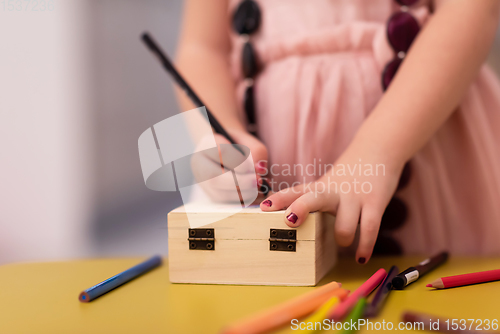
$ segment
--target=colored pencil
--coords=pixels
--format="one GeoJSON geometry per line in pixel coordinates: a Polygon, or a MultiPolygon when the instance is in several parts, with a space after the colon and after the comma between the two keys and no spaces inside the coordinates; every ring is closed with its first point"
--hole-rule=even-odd
{"type": "Polygon", "coordinates": [[[79,298],[81,302],[87,303],[126,283],[151,270],[159,266],[162,262],[162,258],[157,255],[139,264],[116,275],[80,293],[79,298]]]}
{"type": "Polygon", "coordinates": [[[342,300],[347,296],[348,291],[341,288],[341,284],[336,282],[332,282],[321,287],[315,289],[303,295],[299,296],[281,304],[237,322],[229,326],[221,332],[225,334],[252,334],[265,333],[290,323],[293,319],[297,319],[309,315],[320,307],[324,302],[333,297],[337,297],[342,300]]]}
{"type": "MultiPolygon", "coordinates": [[[[237,150],[244,155],[245,155],[244,151],[238,146],[234,140],[218,121],[209,109],[177,70],[166,54],[149,33],[146,32],[142,34],[142,40],[151,52],[157,56],[163,66],[173,79],[178,86],[182,89],[197,108],[204,107],[206,111],[209,122],[215,132],[225,137],[233,146],[237,150]]],[[[265,197],[271,189],[268,182],[262,177],[262,185],[260,189],[265,197]]]]}
{"type": "Polygon", "coordinates": [[[351,324],[357,324],[358,320],[362,318],[365,308],[367,303],[366,298],[360,298],[358,302],[354,307],[352,311],[349,314],[345,322],[349,324],[349,328],[344,328],[341,333],[344,334],[348,334],[356,332],[355,326],[351,326],[351,324]]]}
{"type": "Polygon", "coordinates": [[[367,307],[365,313],[365,317],[375,317],[380,311],[389,294],[392,290],[392,280],[399,272],[398,266],[393,266],[389,271],[383,282],[380,285],[371,303],[367,307]]]}
{"type": "Polygon", "coordinates": [[[333,310],[329,314],[328,318],[335,321],[341,321],[351,310],[356,304],[360,298],[367,297],[384,279],[388,273],[384,269],[380,269],[374,274],[355,291],[351,294],[340,304],[333,310]]]}
{"type": "MultiPolygon", "coordinates": [[[[322,322],[327,316],[330,311],[337,305],[341,302],[340,298],[336,296],[330,299],[326,302],[315,312],[307,318],[302,321],[307,324],[309,323],[314,324],[317,322],[322,322]]],[[[303,333],[310,334],[316,333],[320,332],[319,328],[318,330],[313,329],[311,330],[303,330],[299,332],[303,334],[305,334],[303,333]]]]}
{"type": "Polygon", "coordinates": [[[462,329],[462,324],[457,324],[457,329],[453,329],[453,326],[451,320],[440,318],[432,315],[424,314],[413,312],[405,312],[402,316],[402,321],[406,323],[412,323],[413,329],[416,330],[424,330],[432,332],[447,333],[454,333],[458,332],[466,334],[476,334],[480,333],[485,334],[491,333],[493,332],[480,331],[482,332],[476,331],[468,330],[469,325],[462,329]],[[415,326],[419,326],[418,328],[415,326]]]}
{"type": "Polygon", "coordinates": [[[409,268],[399,274],[392,279],[392,284],[395,289],[402,289],[413,282],[417,280],[424,275],[438,266],[444,263],[448,258],[448,252],[443,252],[436,255],[421,262],[417,265],[409,268]]]}
{"type": "Polygon", "coordinates": [[[456,287],[474,284],[490,282],[500,280],[500,269],[493,270],[466,274],[465,274],[440,278],[429,284],[427,284],[427,287],[431,287],[439,289],[456,287]]]}

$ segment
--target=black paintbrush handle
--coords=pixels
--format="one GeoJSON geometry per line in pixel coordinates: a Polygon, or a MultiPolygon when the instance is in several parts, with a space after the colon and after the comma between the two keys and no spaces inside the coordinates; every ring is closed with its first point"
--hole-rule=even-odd
{"type": "MultiPolygon", "coordinates": [[[[236,144],[236,143],[220,124],[217,120],[198,96],[179,73],[176,69],[172,63],[158,45],[148,33],[144,33],[142,36],[142,39],[147,46],[159,59],[162,64],[165,68],[171,75],[180,88],[183,89],[186,94],[195,105],[197,108],[205,106],[207,113],[208,118],[211,125],[216,133],[220,134],[226,138],[231,144],[236,144]]],[[[244,153],[240,148],[236,146],[239,151],[244,154],[244,153]]]]}
{"type": "MultiPolygon", "coordinates": [[[[173,78],[177,84],[186,94],[195,105],[197,108],[205,106],[209,122],[216,133],[220,134],[226,138],[233,145],[237,143],[233,139],[225,130],[198,96],[180,74],[172,63],[168,58],[165,53],[148,33],[143,33],[142,38],[143,41],[146,45],[158,58],[167,71],[173,78]]],[[[264,179],[262,179],[263,183],[261,189],[266,197],[270,189],[268,182],[264,179]]],[[[244,155],[244,151],[238,146],[234,147],[244,155]]]]}

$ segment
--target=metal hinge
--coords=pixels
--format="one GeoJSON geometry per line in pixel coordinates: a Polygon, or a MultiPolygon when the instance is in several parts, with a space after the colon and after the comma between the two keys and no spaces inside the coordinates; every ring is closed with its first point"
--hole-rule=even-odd
{"type": "Polygon", "coordinates": [[[193,229],[189,228],[188,232],[189,250],[215,250],[215,233],[213,228],[209,229],[205,229],[201,228],[197,229],[193,229]]]}
{"type": "Polygon", "coordinates": [[[270,244],[270,251],[288,251],[295,252],[296,250],[297,234],[296,230],[272,229],[270,231],[270,236],[269,240],[270,244]]]}

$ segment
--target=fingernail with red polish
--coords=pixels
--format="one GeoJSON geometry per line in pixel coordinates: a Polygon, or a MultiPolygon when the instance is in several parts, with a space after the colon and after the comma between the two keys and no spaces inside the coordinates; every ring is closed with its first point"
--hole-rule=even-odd
{"type": "Polygon", "coordinates": [[[358,263],[360,264],[364,264],[366,261],[367,260],[363,257],[362,257],[358,259],[358,263]]]}
{"type": "Polygon", "coordinates": [[[268,207],[271,207],[272,205],[272,201],[270,200],[266,200],[262,202],[262,204],[268,207]]]}
{"type": "Polygon", "coordinates": [[[293,212],[291,213],[286,217],[288,221],[289,221],[294,224],[295,224],[298,219],[298,216],[294,213],[293,212]]]}

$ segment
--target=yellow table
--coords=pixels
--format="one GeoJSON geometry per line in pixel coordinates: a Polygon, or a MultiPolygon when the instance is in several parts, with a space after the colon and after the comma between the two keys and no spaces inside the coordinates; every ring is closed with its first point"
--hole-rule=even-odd
{"type": "MultiPolygon", "coordinates": [[[[0,334],[28,333],[33,334],[82,333],[167,333],[171,334],[184,333],[217,333],[224,324],[308,291],[314,288],[296,287],[195,285],[170,284],[168,280],[168,268],[167,264],[87,304],[78,302],[78,295],[82,290],[140,262],[142,258],[128,259],[107,259],[52,263],[15,264],[0,267],[0,334]]],[[[402,291],[393,291],[380,317],[372,321],[384,319],[398,324],[403,310],[414,310],[457,319],[500,319],[500,282],[436,291],[425,288],[425,284],[443,276],[500,268],[500,258],[451,258],[449,262],[402,291]]],[[[357,265],[353,259],[343,259],[321,284],[333,280],[341,281],[346,289],[354,290],[381,266],[387,269],[394,263],[403,269],[420,261],[423,257],[389,258],[373,258],[366,266],[357,265]]],[[[289,328],[282,333],[297,333],[289,328]]]]}

